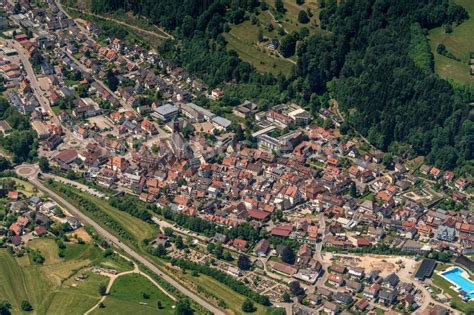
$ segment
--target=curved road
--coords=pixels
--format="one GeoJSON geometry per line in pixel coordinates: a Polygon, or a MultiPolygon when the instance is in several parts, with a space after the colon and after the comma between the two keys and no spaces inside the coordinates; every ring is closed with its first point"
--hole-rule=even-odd
{"type": "Polygon", "coordinates": [[[154,273],[159,276],[172,285],[182,293],[214,314],[224,315],[225,313],[220,309],[216,307],[182,285],[174,279],[163,272],[147,259],[125,244],[112,234],[103,228],[93,220],[84,214],[78,209],[60,196],[43,185],[37,178],[38,170],[35,165],[23,165],[16,169],[17,173],[22,176],[27,177],[32,184],[42,191],[49,194],[50,198],[51,198],[60,204],[69,212],[73,215],[79,218],[82,222],[92,226],[97,232],[99,234],[117,247],[121,249],[134,259],[147,267],[154,273]]]}

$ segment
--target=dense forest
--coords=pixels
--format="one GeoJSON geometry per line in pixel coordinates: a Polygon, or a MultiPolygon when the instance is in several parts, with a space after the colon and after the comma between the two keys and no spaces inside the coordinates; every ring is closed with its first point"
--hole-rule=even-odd
{"type": "Polygon", "coordinates": [[[454,87],[434,74],[432,55],[424,33],[433,27],[462,23],[469,16],[464,9],[448,0],[401,1],[397,0],[346,0],[337,4],[336,0],[321,0],[320,26],[331,35],[311,35],[303,31],[286,34],[280,49],[285,56],[296,54],[299,59],[290,77],[259,74],[247,63],[241,61],[235,51],[229,51],[222,33],[228,31],[232,24],[237,24],[269,8],[267,3],[257,0],[168,0],[156,1],[134,0],[92,0],[92,10],[97,13],[119,10],[130,11],[145,16],[173,33],[178,41],[166,41],[158,48],[165,58],[186,68],[212,86],[227,84],[225,105],[236,103],[244,98],[253,98],[268,105],[292,99],[313,111],[328,104],[330,96],[336,99],[348,125],[353,127],[381,149],[409,157],[425,155],[430,163],[442,168],[456,168],[460,171],[474,173],[473,153],[474,141],[474,124],[468,103],[474,99],[472,90],[454,87]]]}

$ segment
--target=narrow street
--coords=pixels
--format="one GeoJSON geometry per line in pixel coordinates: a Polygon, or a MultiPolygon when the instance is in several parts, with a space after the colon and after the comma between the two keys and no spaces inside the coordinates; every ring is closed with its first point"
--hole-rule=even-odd
{"type": "MultiPolygon", "coordinates": [[[[92,76],[95,82],[98,84],[114,97],[120,104],[122,107],[128,110],[133,111],[132,107],[125,102],[120,98],[112,91],[111,91],[109,87],[100,80],[97,79],[93,76],[92,76]]],[[[63,52],[67,54],[70,59],[79,67],[81,71],[88,73],[92,71],[88,68],[78,60],[71,54],[63,50],[63,52]]]]}

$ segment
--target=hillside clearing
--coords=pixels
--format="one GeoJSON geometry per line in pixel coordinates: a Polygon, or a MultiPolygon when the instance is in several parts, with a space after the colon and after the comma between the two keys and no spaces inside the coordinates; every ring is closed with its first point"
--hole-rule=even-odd
{"type": "Polygon", "coordinates": [[[470,74],[469,57],[470,53],[474,51],[474,42],[472,32],[474,28],[474,1],[468,0],[455,0],[454,2],[462,6],[468,11],[470,18],[458,26],[453,26],[453,32],[448,34],[444,31],[443,27],[436,28],[430,31],[429,36],[430,42],[435,63],[435,70],[441,77],[459,84],[467,84],[473,86],[474,80],[470,74]],[[460,61],[454,60],[436,53],[436,46],[441,43],[444,44],[449,52],[455,55],[460,61]]]}

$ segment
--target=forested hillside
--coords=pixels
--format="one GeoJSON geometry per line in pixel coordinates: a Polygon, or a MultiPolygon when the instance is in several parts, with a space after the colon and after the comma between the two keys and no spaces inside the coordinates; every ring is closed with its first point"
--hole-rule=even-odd
{"type": "Polygon", "coordinates": [[[321,27],[329,32],[330,36],[312,35],[296,31],[283,38],[281,50],[284,55],[295,53],[298,57],[297,65],[289,78],[258,73],[248,64],[240,61],[237,54],[226,50],[226,44],[222,33],[228,30],[230,24],[237,24],[268,8],[267,4],[258,0],[163,0],[157,1],[135,0],[92,0],[92,9],[98,13],[121,9],[149,17],[152,21],[173,32],[178,41],[166,41],[160,48],[163,55],[177,64],[184,66],[211,85],[233,82],[230,86],[227,101],[232,102],[239,98],[254,98],[270,104],[292,99],[313,110],[326,105],[330,95],[336,99],[349,124],[364,135],[379,148],[403,155],[426,155],[429,162],[443,168],[461,168],[465,171],[473,173],[474,124],[468,103],[474,99],[472,91],[453,88],[449,83],[438,78],[432,71],[432,58],[421,39],[425,40],[424,31],[446,24],[459,24],[468,18],[466,11],[448,0],[346,0],[337,5],[335,0],[319,1],[321,27]]]}

